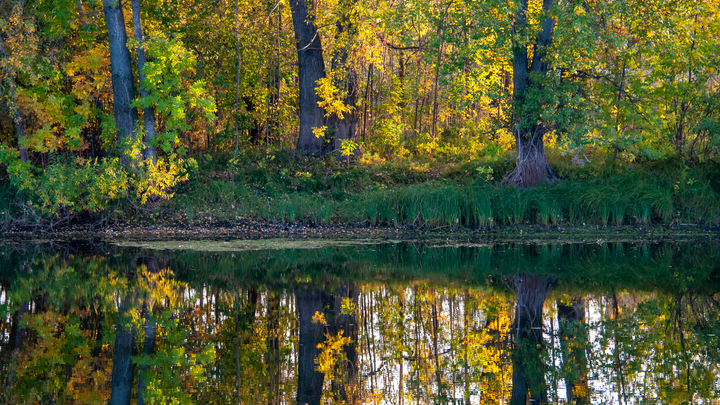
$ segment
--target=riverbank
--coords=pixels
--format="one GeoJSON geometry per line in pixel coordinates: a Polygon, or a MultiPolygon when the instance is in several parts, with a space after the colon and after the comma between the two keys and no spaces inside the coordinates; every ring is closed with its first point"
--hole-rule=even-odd
{"type": "Polygon", "coordinates": [[[64,207],[58,212],[44,210],[37,196],[16,194],[7,183],[0,195],[0,233],[21,235],[61,233],[148,234],[220,236],[240,233],[252,237],[313,234],[349,235],[402,232],[418,233],[487,235],[534,233],[563,234],[567,229],[579,234],[665,232],[672,229],[678,232],[702,232],[720,227],[720,168],[714,163],[691,166],[677,159],[642,163],[610,161],[581,165],[555,155],[553,165],[561,180],[525,190],[503,185],[501,180],[513,167],[507,159],[437,159],[425,162],[403,163],[374,162],[351,165],[324,159],[297,158],[279,154],[229,160],[228,156],[204,157],[169,199],[140,204],[130,198],[113,200],[104,210],[74,212],[64,207]]]}
{"type": "Polygon", "coordinates": [[[568,226],[515,225],[485,229],[458,228],[444,231],[440,229],[420,230],[410,227],[391,228],[378,226],[308,225],[297,223],[270,224],[265,222],[244,219],[230,226],[208,224],[203,226],[161,225],[140,226],[129,224],[123,225],[119,224],[99,229],[95,229],[79,224],[62,228],[56,231],[15,229],[10,232],[0,233],[0,238],[7,240],[71,240],[94,239],[112,241],[218,240],[339,240],[414,241],[433,244],[442,243],[456,244],[461,243],[486,244],[503,243],[595,243],[599,244],[621,242],[720,240],[720,227],[681,224],[663,225],[615,226],[601,227],[596,225],[568,226]]]}

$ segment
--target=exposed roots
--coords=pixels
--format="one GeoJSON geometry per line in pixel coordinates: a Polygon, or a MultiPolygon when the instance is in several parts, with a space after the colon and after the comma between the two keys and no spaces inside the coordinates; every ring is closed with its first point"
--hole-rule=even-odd
{"type": "Polygon", "coordinates": [[[523,137],[519,132],[517,135],[517,156],[515,169],[506,176],[503,183],[516,186],[522,188],[532,187],[543,181],[554,182],[560,180],[547,162],[544,153],[542,129],[538,128],[533,135],[528,138],[523,137]]]}
{"type": "Polygon", "coordinates": [[[559,178],[550,165],[545,162],[544,169],[541,167],[536,167],[528,168],[525,163],[518,160],[516,167],[513,171],[507,174],[503,180],[503,184],[512,185],[522,188],[532,187],[543,181],[554,182],[561,180],[559,178]]]}

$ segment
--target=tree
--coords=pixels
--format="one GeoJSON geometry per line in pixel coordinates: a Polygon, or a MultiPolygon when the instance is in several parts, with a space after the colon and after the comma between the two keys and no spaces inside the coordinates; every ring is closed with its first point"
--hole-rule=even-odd
{"type": "Polygon", "coordinates": [[[514,278],[516,297],[515,317],[513,329],[514,345],[512,356],[512,391],[510,405],[516,405],[525,404],[528,392],[533,403],[547,403],[547,384],[545,380],[542,353],[544,349],[542,314],[545,298],[553,283],[552,277],[527,274],[522,274],[514,278]]]}
{"type": "Polygon", "coordinates": [[[357,114],[355,108],[358,98],[358,78],[354,65],[349,57],[357,34],[357,12],[355,6],[355,0],[340,0],[338,5],[339,13],[335,26],[335,36],[336,48],[332,60],[331,72],[333,80],[331,84],[338,92],[342,99],[335,111],[328,111],[327,124],[328,130],[326,135],[327,139],[325,144],[329,152],[340,150],[343,141],[352,141],[355,137],[357,122],[357,114]]]}
{"type": "Polygon", "coordinates": [[[321,128],[325,125],[324,109],[319,106],[320,98],[316,91],[317,81],[325,77],[325,68],[322,51],[322,45],[314,17],[305,0],[290,0],[291,10],[297,49],[298,63],[299,102],[300,124],[296,151],[301,154],[320,155],[322,151],[323,139],[315,135],[313,129],[321,128]]]}
{"type": "MultiPolygon", "coordinates": [[[[111,65],[113,96],[113,107],[119,143],[134,136],[136,123],[138,119],[137,110],[130,105],[135,99],[130,51],[128,50],[124,16],[121,2],[117,0],[103,0],[103,6],[108,33],[108,37],[111,65]]],[[[126,157],[123,162],[127,165],[129,161],[126,157]]]]}
{"type": "MultiPolygon", "coordinates": [[[[141,13],[140,0],[132,0],[132,9],[134,32],[135,39],[138,43],[137,48],[138,67],[140,90],[141,97],[147,97],[150,95],[144,84],[146,75],[144,70],[146,62],[145,46],[140,11],[141,13]]],[[[157,161],[157,153],[154,144],[156,133],[156,128],[155,109],[151,104],[143,109],[144,133],[144,140],[145,146],[144,151],[144,159],[151,160],[154,165],[157,161]]]]}
{"type": "Polygon", "coordinates": [[[568,404],[583,405],[590,403],[590,395],[588,381],[588,362],[585,353],[587,342],[587,336],[585,320],[585,301],[581,298],[574,298],[569,302],[558,300],[557,304],[559,329],[558,331],[562,352],[563,369],[566,386],[568,404]]]}
{"type": "Polygon", "coordinates": [[[133,299],[129,293],[122,302],[118,317],[113,354],[113,361],[110,403],[112,405],[129,405],[131,401],[131,395],[133,388],[135,362],[131,360],[131,356],[135,355],[135,327],[129,316],[128,311],[130,303],[133,299]]]}
{"type": "Polygon", "coordinates": [[[547,162],[544,151],[544,139],[547,129],[542,121],[539,94],[543,87],[543,80],[549,71],[549,64],[546,58],[548,48],[552,42],[555,20],[549,13],[553,5],[551,0],[543,0],[541,29],[534,40],[531,63],[528,65],[528,45],[523,39],[528,33],[528,0],[521,0],[512,28],[513,82],[514,119],[512,129],[516,142],[516,169],[505,178],[507,183],[523,187],[532,187],[544,180],[553,180],[556,176],[547,162]]]}
{"type": "Polygon", "coordinates": [[[325,305],[329,300],[329,296],[320,290],[304,289],[295,292],[298,311],[299,331],[298,375],[297,404],[319,405],[321,403],[324,374],[316,369],[315,360],[320,352],[318,347],[324,340],[325,325],[312,318],[318,313],[323,313],[325,305]]]}
{"type": "Polygon", "coordinates": [[[2,24],[0,32],[0,56],[4,63],[0,63],[1,68],[0,75],[0,88],[4,94],[0,99],[4,99],[15,127],[20,157],[23,162],[27,162],[29,158],[27,144],[27,132],[26,119],[23,112],[18,103],[17,97],[18,77],[20,72],[30,70],[31,62],[37,52],[38,43],[37,37],[34,33],[34,24],[26,18],[24,2],[19,2],[10,6],[11,24],[2,24]],[[4,35],[11,41],[11,49],[6,50],[4,35]]]}

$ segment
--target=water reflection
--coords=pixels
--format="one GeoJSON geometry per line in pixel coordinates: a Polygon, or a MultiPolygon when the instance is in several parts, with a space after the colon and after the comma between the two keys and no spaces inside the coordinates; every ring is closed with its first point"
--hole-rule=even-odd
{"type": "Polygon", "coordinates": [[[720,395],[720,340],[716,337],[720,324],[720,256],[717,244],[676,244],[458,247],[433,248],[420,245],[396,244],[283,251],[223,252],[162,251],[68,244],[64,245],[17,245],[0,247],[0,403],[109,403],[377,404],[452,403],[456,404],[597,403],[698,403],[720,395]]]}

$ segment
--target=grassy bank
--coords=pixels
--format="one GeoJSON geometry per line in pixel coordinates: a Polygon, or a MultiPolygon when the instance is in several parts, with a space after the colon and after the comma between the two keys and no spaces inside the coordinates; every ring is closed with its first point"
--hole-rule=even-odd
{"type": "MultiPolygon", "coordinates": [[[[408,164],[373,162],[347,166],[342,162],[304,158],[292,158],[284,153],[267,157],[246,156],[230,161],[228,156],[207,156],[199,158],[199,166],[176,191],[174,198],[141,207],[122,199],[103,212],[79,215],[73,221],[91,221],[105,225],[121,223],[139,225],[161,224],[178,226],[217,225],[231,226],[240,219],[247,218],[274,223],[330,224],[403,227],[421,229],[489,228],[512,225],[592,225],[603,226],[668,224],[676,223],[717,226],[720,222],[720,169],[717,164],[690,166],[679,160],[668,160],[645,163],[630,163],[611,160],[583,166],[571,163],[568,158],[554,157],[552,163],[562,180],[529,189],[520,189],[503,185],[502,178],[512,167],[512,162],[504,160],[437,160],[408,164]]],[[[18,220],[31,215],[31,202],[4,186],[0,192],[0,220],[5,224],[24,224],[34,219],[18,220]]]]}
{"type": "Polygon", "coordinates": [[[426,228],[488,227],[527,224],[553,225],[564,224],[593,224],[604,226],[663,223],[717,224],[720,220],[720,172],[716,165],[689,167],[679,160],[626,165],[611,163],[582,167],[557,163],[556,168],[564,180],[530,189],[521,189],[502,185],[503,175],[512,168],[505,162],[470,161],[466,162],[435,162],[434,171],[427,165],[409,166],[382,164],[347,169],[320,164],[303,173],[300,161],[276,161],[229,173],[222,179],[204,177],[191,180],[169,204],[170,210],[189,223],[232,222],[244,216],[271,222],[334,223],[426,228]]]}

